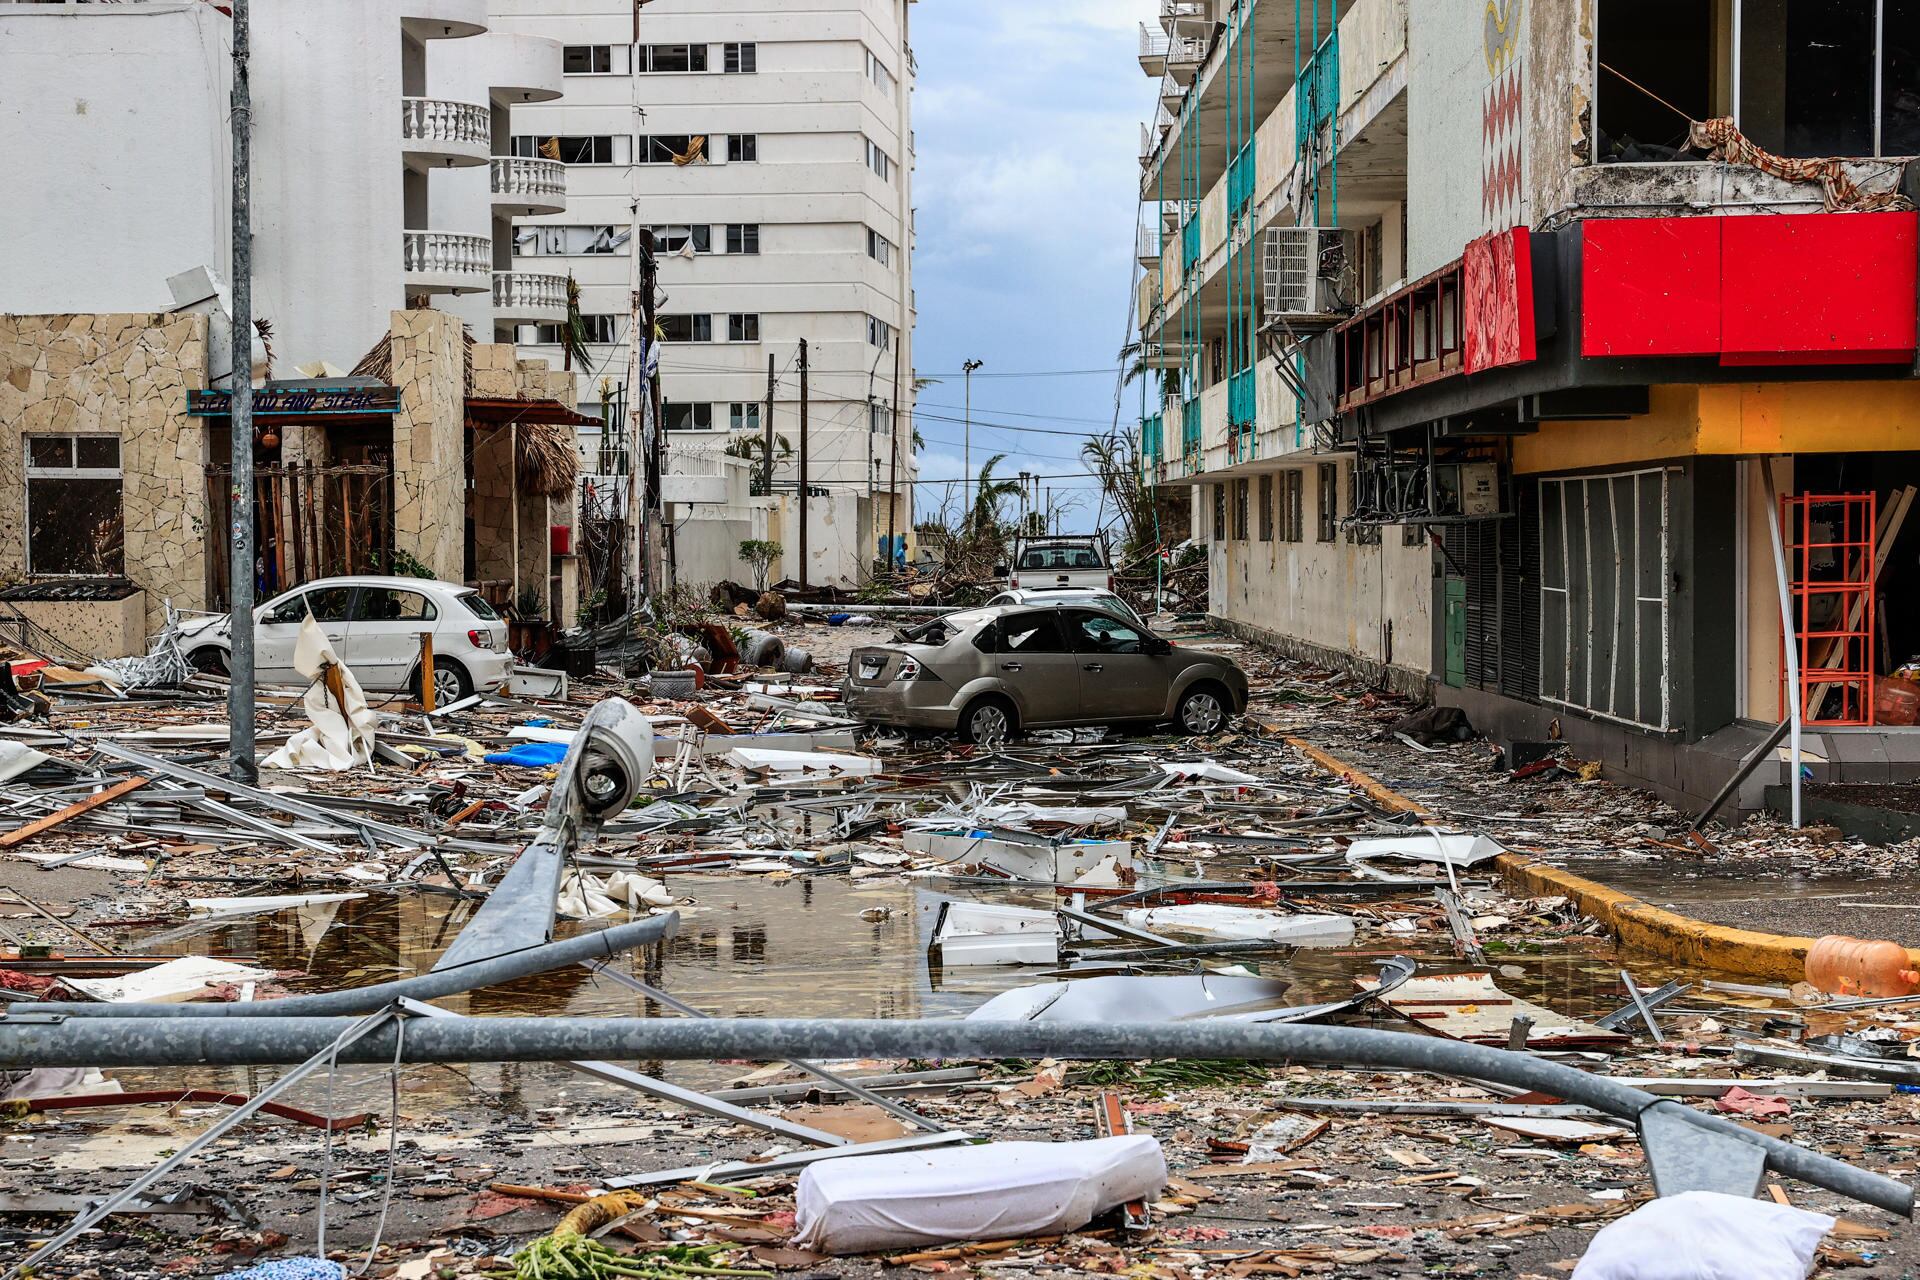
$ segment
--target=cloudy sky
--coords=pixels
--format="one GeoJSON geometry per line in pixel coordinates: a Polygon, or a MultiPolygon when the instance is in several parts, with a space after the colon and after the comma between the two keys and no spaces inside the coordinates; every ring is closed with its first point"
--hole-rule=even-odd
{"type": "MultiPolygon", "coordinates": [[[[1138,24],[1158,14],[1156,0],[928,0],[913,7],[911,36],[920,72],[913,107],[918,157],[913,186],[919,229],[914,267],[919,314],[913,352],[918,373],[941,380],[921,393],[918,427],[927,444],[919,461],[923,480],[954,480],[962,475],[963,362],[972,357],[985,362],[973,379],[972,463],[975,471],[994,453],[1008,454],[995,475],[1048,475],[1058,498],[1074,488],[1084,496],[1068,527],[1090,527],[1096,510],[1093,487],[1077,454],[1085,434],[1104,432],[1114,420],[1116,353],[1126,338],[1137,206],[1139,124],[1154,104],[1153,86],[1137,65],[1138,24]]],[[[1137,424],[1140,390],[1136,383],[1121,397],[1121,423],[1137,424]]],[[[918,506],[938,507],[947,488],[936,483],[919,489],[918,506]]]]}

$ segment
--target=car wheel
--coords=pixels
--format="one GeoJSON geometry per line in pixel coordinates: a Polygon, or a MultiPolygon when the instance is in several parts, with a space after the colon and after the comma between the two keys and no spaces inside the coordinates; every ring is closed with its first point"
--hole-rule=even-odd
{"type": "Polygon", "coordinates": [[[1176,722],[1181,730],[1192,736],[1208,736],[1221,730],[1227,722],[1228,714],[1221,692],[1212,686],[1202,685],[1189,690],[1181,699],[1176,710],[1176,722]]]}
{"type": "Polygon", "coordinates": [[[227,655],[215,646],[205,646],[186,655],[186,662],[196,673],[224,676],[229,674],[227,655]]]}
{"type": "Polygon", "coordinates": [[[959,727],[964,740],[977,745],[990,746],[1002,744],[1014,735],[1016,724],[1013,709],[1008,703],[996,698],[983,698],[970,705],[963,714],[959,727]]]}
{"type": "Polygon", "coordinates": [[[474,690],[471,678],[462,664],[450,658],[434,658],[434,692],[436,709],[442,709],[471,695],[474,690]]]}

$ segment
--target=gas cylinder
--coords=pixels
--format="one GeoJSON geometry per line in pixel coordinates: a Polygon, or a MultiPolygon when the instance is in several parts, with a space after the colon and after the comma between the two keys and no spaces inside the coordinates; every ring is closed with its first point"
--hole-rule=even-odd
{"type": "Polygon", "coordinates": [[[1817,940],[1808,953],[1805,964],[1806,982],[1824,992],[1840,996],[1873,998],[1910,995],[1920,986],[1920,977],[1905,947],[1890,941],[1864,940],[1842,935],[1828,935],[1817,940]]]}

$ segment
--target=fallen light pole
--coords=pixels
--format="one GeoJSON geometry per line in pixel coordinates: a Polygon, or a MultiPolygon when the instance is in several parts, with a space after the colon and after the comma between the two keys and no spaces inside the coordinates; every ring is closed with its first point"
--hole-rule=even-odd
{"type": "MultiPolygon", "coordinates": [[[[1753,1196],[1766,1169],[1911,1218],[1915,1192],[1904,1184],[1612,1080],[1532,1056],[1422,1034],[1306,1024],[1253,1025],[1217,1020],[1134,1024],[746,1019],[486,1018],[378,1026],[338,1049],[339,1062],[359,1064],[606,1060],[1058,1058],[1068,1060],[1241,1059],[1422,1072],[1512,1085],[1586,1105],[1637,1125],[1659,1194],[1704,1189],[1753,1196]]],[[[37,1010],[0,1017],[0,1068],[56,1067],[265,1066],[308,1062],[357,1028],[353,1020],[328,1018],[74,1018],[37,1010]]]]}

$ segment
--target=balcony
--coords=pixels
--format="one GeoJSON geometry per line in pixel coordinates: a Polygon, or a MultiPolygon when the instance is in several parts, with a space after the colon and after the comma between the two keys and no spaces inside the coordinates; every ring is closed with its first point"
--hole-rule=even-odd
{"type": "Polygon", "coordinates": [[[470,37],[482,34],[488,29],[488,0],[403,0],[396,6],[400,11],[403,28],[416,39],[427,40],[470,37]]]}
{"type": "Polygon", "coordinates": [[[1186,89],[1169,74],[1161,79],[1160,94],[1160,107],[1171,114],[1177,113],[1186,95],[1186,89]]]}
{"type": "Polygon", "coordinates": [[[1205,44],[1201,38],[1176,36],[1169,38],[1167,49],[1163,62],[1166,74],[1182,85],[1191,85],[1205,59],[1205,44]]]}
{"type": "Polygon", "coordinates": [[[492,273],[493,307],[497,321],[508,323],[562,323],[566,318],[567,294],[565,277],[547,274],[497,270],[492,273]]]}
{"type": "Polygon", "coordinates": [[[1160,264],[1163,251],[1159,229],[1150,225],[1141,225],[1137,228],[1136,243],[1137,260],[1142,267],[1157,268],[1160,264]]]}
{"type": "Polygon", "coordinates": [[[488,290],[492,273],[492,243],[489,237],[457,233],[411,230],[403,232],[403,265],[406,291],[410,294],[478,293],[488,290]]]}
{"type": "Polygon", "coordinates": [[[1166,59],[1170,38],[1166,33],[1154,30],[1142,22],[1139,27],[1139,62],[1144,73],[1152,78],[1159,78],[1166,73],[1166,59]]]}
{"type": "Polygon", "coordinates": [[[1170,36],[1195,35],[1204,35],[1212,25],[1209,0],[1162,0],[1161,11],[1161,26],[1170,36]]]}
{"type": "Polygon", "coordinates": [[[403,156],[409,167],[421,172],[436,167],[472,167],[488,162],[491,157],[491,117],[488,108],[477,104],[438,99],[409,97],[403,99],[402,146],[403,156]]]}
{"type": "Polygon", "coordinates": [[[554,160],[513,157],[495,157],[490,161],[492,202],[496,209],[509,216],[520,217],[565,212],[567,190],[565,165],[554,160]]]}
{"type": "Polygon", "coordinates": [[[661,495],[664,502],[682,505],[726,505],[729,500],[728,460],[717,445],[705,444],[688,446],[670,438],[666,472],[661,477],[661,495]]]}

